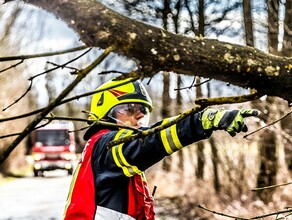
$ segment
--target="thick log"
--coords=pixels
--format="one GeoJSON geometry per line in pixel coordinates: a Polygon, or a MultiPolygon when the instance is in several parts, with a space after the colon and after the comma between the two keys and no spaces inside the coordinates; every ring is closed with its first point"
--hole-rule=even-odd
{"type": "Polygon", "coordinates": [[[292,58],[280,57],[265,53],[255,48],[233,44],[210,39],[198,38],[192,38],[167,32],[162,29],[125,17],[106,7],[98,1],[88,0],[54,0],[50,1],[44,0],[25,0],[24,2],[37,6],[52,13],[62,20],[80,36],[80,40],[88,46],[93,47],[105,48],[110,45],[115,47],[115,52],[136,60],[143,76],[150,77],[162,70],[175,72],[179,74],[199,76],[221,80],[245,88],[255,88],[259,93],[268,95],[281,97],[291,103],[292,101],[292,58]]]}

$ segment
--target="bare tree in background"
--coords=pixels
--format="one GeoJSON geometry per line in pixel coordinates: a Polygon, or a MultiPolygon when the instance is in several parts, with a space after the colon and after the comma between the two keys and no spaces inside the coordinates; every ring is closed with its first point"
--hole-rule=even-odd
{"type": "MultiPolygon", "coordinates": [[[[169,91],[170,93],[170,77],[169,72],[163,72],[163,84],[162,103],[161,114],[162,118],[167,118],[171,116],[171,101],[169,91]]],[[[168,20],[170,13],[171,15],[170,1],[168,0],[164,0],[163,3],[163,7],[160,12],[162,15],[163,27],[165,30],[169,30],[169,24],[168,20]]],[[[172,156],[170,156],[165,158],[162,162],[162,169],[165,171],[170,171],[172,162],[172,156]]]]}
{"type": "MultiPolygon", "coordinates": [[[[26,82],[26,78],[23,72],[23,67],[15,67],[17,68],[10,69],[6,72],[0,72],[0,103],[2,108],[0,112],[0,118],[4,118],[11,114],[18,114],[20,110],[19,108],[13,108],[9,110],[4,111],[2,110],[15,100],[13,99],[20,95],[22,90],[26,88],[26,83],[21,83],[26,82]],[[23,74],[14,74],[16,73],[23,73],[23,74]],[[19,82],[17,84],[14,82],[19,82]]],[[[9,17],[3,24],[4,24],[1,28],[1,34],[0,41],[1,47],[0,49],[2,57],[9,53],[17,53],[17,51],[9,40],[12,34],[12,31],[15,24],[16,20],[22,12],[22,8],[16,6],[11,9],[11,13],[9,17]]],[[[12,156],[7,159],[0,167],[0,173],[6,174],[12,174],[16,175],[19,173],[19,169],[25,164],[25,160],[26,146],[23,141],[18,148],[13,152],[12,156]]],[[[24,119],[17,120],[12,123],[5,123],[0,124],[0,134],[10,133],[14,133],[18,129],[23,129],[28,122],[28,118],[24,119]]],[[[32,97],[21,100],[21,110],[27,111],[31,110],[30,106],[33,106],[34,102],[32,97]]],[[[2,149],[8,145],[11,141],[14,138],[12,137],[0,141],[0,149],[2,149]]],[[[6,63],[0,63],[0,69],[2,70],[10,67],[11,66],[15,65],[15,62],[10,62],[6,63]]],[[[4,16],[5,11],[0,11],[0,17],[4,16]]]]}
{"type": "MultiPolygon", "coordinates": [[[[271,129],[267,129],[260,137],[259,146],[260,169],[258,174],[257,181],[257,187],[267,186],[276,184],[276,178],[278,166],[278,161],[276,139],[276,135],[275,131],[271,129]]],[[[279,22],[279,5],[280,1],[267,0],[266,2],[268,10],[268,44],[270,53],[277,54],[278,50],[279,22]]],[[[267,97],[265,104],[263,106],[262,112],[266,113],[267,118],[263,119],[268,124],[268,118],[278,117],[276,115],[280,112],[272,110],[272,106],[276,103],[273,97],[267,97]]],[[[261,191],[257,194],[264,202],[268,203],[271,199],[273,194],[273,189],[268,191],[261,191]]]]}
{"type": "MultiPolygon", "coordinates": [[[[197,146],[197,164],[196,177],[199,179],[203,179],[204,177],[204,172],[205,164],[206,160],[204,152],[204,143],[205,142],[201,141],[196,144],[197,146]]],[[[205,17],[204,13],[205,5],[205,1],[203,0],[199,0],[198,3],[198,34],[199,36],[204,37],[205,35],[205,17]]],[[[198,86],[196,92],[196,97],[198,98],[202,98],[202,91],[201,86],[198,86]]],[[[200,84],[200,77],[196,77],[196,83],[200,84]]]]}
{"type": "MultiPolygon", "coordinates": [[[[143,24],[120,15],[101,5],[99,1],[92,1],[88,0],[80,1],[73,0],[69,1],[57,0],[52,2],[48,2],[44,0],[34,1],[27,0],[26,2],[30,2],[50,11],[63,20],[80,35],[80,40],[90,47],[100,47],[118,54],[122,54],[137,61],[137,68],[136,75],[143,77],[152,77],[160,71],[168,72],[172,71],[180,75],[199,76],[209,78],[213,78],[221,80],[244,87],[257,88],[260,95],[266,94],[278,96],[284,98],[290,103],[292,99],[291,94],[286,90],[291,91],[290,78],[291,61],[289,58],[273,56],[262,52],[254,48],[237,45],[230,43],[220,42],[202,37],[188,37],[176,34],[151,26],[143,24]]],[[[219,192],[220,186],[217,164],[217,151],[216,146],[212,149],[213,157],[214,183],[214,188],[219,192]]],[[[169,20],[177,21],[178,10],[174,10],[177,12],[170,15],[169,20]]],[[[275,139],[271,136],[270,142],[272,150],[274,149],[275,139]]],[[[273,160],[272,155],[277,155],[271,150],[272,156],[268,155],[269,159],[273,160]]],[[[195,25],[191,25],[187,28],[194,30],[195,25]]],[[[265,167],[269,172],[273,171],[269,167],[265,167]]],[[[68,114],[73,113],[69,109],[68,114]]],[[[192,203],[189,208],[193,209],[192,203]]],[[[131,1],[134,3],[140,2],[138,1],[131,1]]],[[[251,44],[252,40],[247,43],[251,44]]],[[[262,155],[266,156],[262,151],[262,155]]],[[[272,177],[276,174],[272,173],[272,177]]]]}
{"type": "MultiPolygon", "coordinates": [[[[284,28],[283,45],[282,49],[282,53],[284,56],[291,57],[292,55],[292,1],[288,0],[287,0],[285,4],[285,9],[284,28]]],[[[286,117],[282,120],[281,119],[281,124],[284,134],[282,134],[283,141],[285,153],[285,157],[288,168],[292,173],[292,139],[291,141],[292,133],[292,128],[291,124],[292,116],[291,114],[290,116],[286,117]]],[[[281,109],[281,113],[284,114],[286,107],[285,109],[281,109]]]]}

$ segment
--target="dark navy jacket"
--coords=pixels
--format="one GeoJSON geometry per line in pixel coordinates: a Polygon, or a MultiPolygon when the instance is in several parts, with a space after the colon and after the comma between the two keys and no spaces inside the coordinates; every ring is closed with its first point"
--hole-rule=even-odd
{"type": "MultiPolygon", "coordinates": [[[[133,131],[123,129],[117,130],[112,129],[103,135],[95,144],[92,157],[92,168],[94,173],[95,189],[95,199],[97,205],[121,212],[127,214],[128,208],[128,192],[129,178],[136,174],[140,174],[148,168],[161,160],[165,157],[184,147],[193,143],[209,137],[212,131],[203,131],[202,124],[198,113],[190,116],[176,124],[156,133],[149,135],[143,139],[139,139],[116,146],[108,149],[107,144],[116,139],[132,134],[133,131]]],[[[88,140],[92,135],[97,133],[102,128],[98,126],[93,126],[85,134],[84,139],[88,140]]],[[[150,128],[167,122],[174,119],[172,117],[153,124],[150,128]]]]}

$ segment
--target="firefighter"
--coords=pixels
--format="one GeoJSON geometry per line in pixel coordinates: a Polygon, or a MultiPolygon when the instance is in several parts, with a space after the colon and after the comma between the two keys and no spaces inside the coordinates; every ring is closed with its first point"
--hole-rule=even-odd
{"type": "Polygon", "coordinates": [[[121,125],[125,128],[103,126],[95,124],[86,131],[84,138],[87,142],[79,162],[74,173],[64,212],[64,219],[83,219],[114,220],[118,219],[131,220],[151,220],[155,218],[153,198],[148,189],[144,171],[148,168],[164,158],[180,149],[197,141],[209,138],[214,130],[225,130],[232,136],[241,131],[248,131],[244,121],[245,117],[258,115],[258,111],[252,109],[230,110],[220,110],[209,108],[201,112],[192,114],[183,120],[165,129],[150,135],[144,138],[131,141],[109,148],[107,144],[112,141],[135,133],[135,129],[130,129],[125,126],[142,129],[151,128],[169,122],[175,118],[167,118],[148,127],[150,113],[153,109],[152,102],[142,83],[129,78],[122,80],[112,80],[97,88],[105,91],[93,94],[91,105],[91,119],[101,119],[121,125]]]}

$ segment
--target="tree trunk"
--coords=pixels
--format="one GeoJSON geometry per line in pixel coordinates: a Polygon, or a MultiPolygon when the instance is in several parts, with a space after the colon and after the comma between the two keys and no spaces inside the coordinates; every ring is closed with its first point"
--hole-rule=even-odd
{"type": "MultiPolygon", "coordinates": [[[[283,44],[282,53],[284,56],[291,57],[292,55],[292,7],[292,3],[290,0],[285,2],[285,8],[284,31],[283,44]]],[[[283,130],[284,134],[283,141],[284,146],[285,158],[287,165],[288,169],[292,172],[292,143],[291,139],[292,135],[292,126],[291,128],[292,114],[288,117],[284,118],[281,122],[281,126],[283,130]]],[[[284,114],[286,110],[289,110],[286,108],[281,111],[284,114]]]]}
{"type": "MultiPolygon", "coordinates": [[[[259,143],[260,151],[260,169],[257,180],[257,187],[262,187],[266,186],[275,185],[276,183],[277,166],[276,145],[276,139],[274,131],[266,129],[266,131],[261,135],[261,139],[259,143]]],[[[272,201],[272,197],[274,190],[270,189],[268,190],[263,190],[258,192],[257,194],[260,199],[266,203],[268,203],[272,201]]]]}
{"type": "Polygon", "coordinates": [[[219,161],[218,152],[217,148],[216,143],[213,137],[212,136],[209,140],[210,146],[211,146],[212,156],[213,172],[214,176],[213,183],[214,188],[217,193],[220,192],[220,183],[219,174],[218,165],[219,161]]]}
{"type": "MultiPolygon", "coordinates": [[[[277,161],[276,136],[275,131],[266,129],[260,137],[259,145],[260,159],[260,168],[259,173],[257,179],[257,187],[260,187],[274,185],[276,184],[276,179],[278,163],[277,161]]],[[[279,11],[279,1],[267,0],[268,10],[268,30],[269,50],[273,53],[277,53],[278,43],[279,25],[278,17],[279,11]]],[[[268,97],[265,104],[265,111],[268,112],[267,116],[270,116],[269,118],[273,120],[276,116],[278,112],[273,112],[271,108],[275,103],[274,98],[268,97]],[[273,115],[275,117],[271,117],[273,115]]],[[[267,203],[271,201],[274,190],[270,190],[266,191],[259,191],[257,195],[258,195],[260,199],[267,203]]],[[[265,121],[266,123],[269,121],[265,121]]]]}
{"type": "MultiPolygon", "coordinates": [[[[170,111],[171,101],[169,93],[170,87],[170,77],[168,72],[164,72],[163,75],[163,85],[162,102],[161,115],[163,119],[166,118],[170,117],[171,113],[170,111]]],[[[171,168],[172,160],[172,155],[169,156],[164,158],[164,159],[162,162],[162,169],[165,171],[169,172],[171,168]]]]}
{"type": "MultiPolygon", "coordinates": [[[[182,97],[180,87],[181,89],[181,76],[178,76],[177,79],[177,90],[176,107],[178,111],[180,111],[182,106],[182,97]]],[[[178,167],[182,172],[183,174],[184,170],[184,161],[183,152],[181,149],[179,152],[178,150],[178,155],[179,159],[178,163],[178,167]]]]}
{"type": "MultiPolygon", "coordinates": [[[[206,160],[204,152],[204,147],[205,149],[204,143],[205,142],[201,141],[196,144],[197,146],[197,164],[196,177],[199,179],[203,179],[204,177],[204,172],[205,164],[206,160]]],[[[196,89],[196,98],[202,98],[202,95],[201,86],[198,86],[196,89]]],[[[200,84],[200,77],[196,77],[196,84],[200,84]]]]}
{"type": "MultiPolygon", "coordinates": [[[[163,89],[162,100],[163,106],[162,104],[161,114],[162,118],[166,118],[170,117],[171,114],[170,109],[171,103],[170,96],[169,91],[170,93],[170,77],[169,72],[163,72],[163,89]]],[[[168,15],[171,13],[170,4],[168,0],[164,0],[163,3],[164,6],[162,10],[161,11],[162,15],[163,27],[165,30],[168,30],[168,15]]],[[[168,173],[171,169],[172,160],[172,156],[171,155],[163,159],[162,165],[162,169],[168,173]]]]}
{"type": "Polygon", "coordinates": [[[245,37],[246,45],[249,46],[254,47],[253,29],[253,24],[252,15],[251,4],[250,0],[244,0],[242,1],[243,7],[243,13],[244,21],[245,33],[245,37]]]}
{"type": "MultiPolygon", "coordinates": [[[[205,162],[206,161],[204,151],[205,145],[204,147],[204,142],[201,141],[197,143],[197,167],[196,176],[198,179],[202,179],[204,178],[204,174],[205,162]]],[[[204,0],[199,0],[198,8],[199,20],[198,34],[202,37],[204,37],[205,22],[204,11],[204,0]]],[[[198,86],[196,89],[196,98],[202,98],[202,93],[201,86],[198,86]]],[[[200,77],[196,77],[196,84],[200,84],[200,77]]]]}
{"type": "Polygon", "coordinates": [[[284,30],[283,45],[282,52],[284,56],[291,57],[292,55],[292,31],[292,2],[289,0],[287,0],[285,4],[285,13],[284,26],[284,30]]]}

